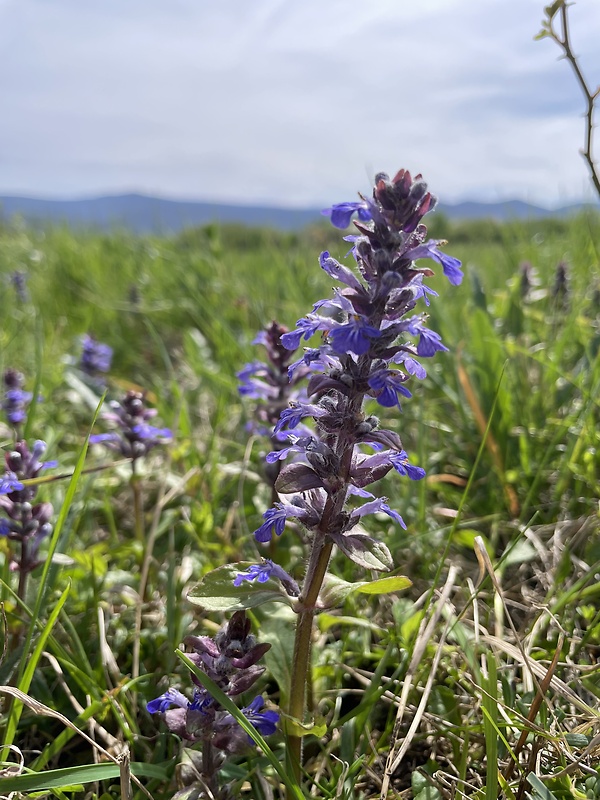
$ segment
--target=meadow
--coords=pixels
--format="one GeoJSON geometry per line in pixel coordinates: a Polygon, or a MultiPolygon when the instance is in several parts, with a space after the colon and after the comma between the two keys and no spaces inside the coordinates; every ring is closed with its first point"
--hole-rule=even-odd
{"type": "MultiPolygon", "coordinates": [[[[190,691],[190,671],[176,653],[186,636],[215,636],[226,616],[189,602],[186,595],[209,572],[225,564],[277,557],[296,578],[303,572],[302,535],[294,530],[262,549],[252,537],[272,499],[263,461],[269,441],[247,427],[257,403],[239,396],[236,372],[264,355],[254,336],[274,319],[289,328],[331,289],[332,279],[317,267],[323,249],[345,262],[349,245],[327,224],[294,234],[214,225],[165,237],[28,228],[16,222],[0,228],[1,371],[19,370],[32,397],[22,435],[48,444],[44,457],[57,462],[34,478],[41,500],[53,503],[53,531],[40,546],[40,563],[20,587],[13,540],[0,536],[3,766],[0,793],[105,800],[118,797],[194,800],[211,795],[199,782],[198,747],[185,746],[145,705],[172,686],[190,691]],[[99,406],[105,388],[108,400],[120,399],[129,390],[142,392],[173,440],[155,446],[131,468],[131,460],[87,439],[111,429],[99,406]],[[89,333],[115,351],[105,380],[91,379],[80,368],[81,336],[89,333]]],[[[441,295],[428,309],[429,323],[449,349],[428,362],[428,375],[398,409],[373,409],[428,475],[418,483],[385,476],[380,488],[408,525],[405,531],[386,515],[371,516],[364,526],[385,541],[397,566],[392,574],[411,579],[406,589],[386,593],[350,592],[316,616],[309,704],[314,712],[304,738],[304,774],[295,796],[365,800],[399,797],[432,800],[461,797],[553,800],[600,797],[600,681],[600,554],[598,491],[600,472],[600,218],[591,214],[567,220],[453,223],[433,213],[428,226],[432,237],[448,239],[447,251],[462,260],[466,279],[456,288],[437,276],[430,284],[441,295]]],[[[247,612],[259,641],[271,642],[258,688],[274,709],[289,695],[294,614],[283,604],[268,603],[247,612]]],[[[273,763],[283,762],[283,736],[268,736],[270,755],[254,747],[225,761],[219,779],[231,797],[266,799],[283,797],[282,780],[273,763]]],[[[349,583],[378,578],[335,552],[329,571],[349,583]]],[[[14,447],[14,432],[4,417],[0,435],[5,453],[14,447]]]]}

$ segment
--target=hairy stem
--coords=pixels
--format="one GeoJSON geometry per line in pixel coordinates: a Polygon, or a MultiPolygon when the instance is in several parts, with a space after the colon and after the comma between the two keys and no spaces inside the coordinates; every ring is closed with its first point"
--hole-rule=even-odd
{"type": "MultiPolygon", "coordinates": [[[[290,692],[289,713],[292,725],[297,721],[302,722],[304,718],[307,680],[310,668],[311,641],[316,603],[330,559],[333,543],[320,536],[314,542],[310,558],[307,576],[309,580],[305,590],[299,601],[290,692]]],[[[294,733],[287,733],[287,747],[288,765],[298,784],[301,778],[302,738],[294,733]]]]}
{"type": "MultiPolygon", "coordinates": [[[[313,622],[319,593],[322,587],[334,544],[327,536],[326,531],[337,530],[341,523],[343,510],[346,497],[353,452],[352,434],[348,431],[340,434],[337,444],[341,455],[340,471],[342,484],[328,498],[324,509],[319,528],[315,533],[305,579],[304,587],[296,608],[298,615],[296,630],[290,692],[289,711],[291,725],[304,721],[307,689],[310,673],[310,662],[313,622]]],[[[302,767],[302,737],[292,732],[287,734],[287,749],[288,765],[297,782],[300,782],[302,767]]],[[[349,405],[348,419],[353,419],[353,416],[362,405],[363,395],[358,395],[349,405]]]]}

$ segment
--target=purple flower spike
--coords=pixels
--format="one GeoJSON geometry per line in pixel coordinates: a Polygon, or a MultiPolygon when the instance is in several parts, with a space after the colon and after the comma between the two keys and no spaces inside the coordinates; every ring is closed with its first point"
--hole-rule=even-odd
{"type": "Polygon", "coordinates": [[[32,399],[32,394],[23,390],[23,387],[25,379],[23,375],[14,369],[7,369],[3,376],[3,380],[5,391],[1,406],[5,413],[8,421],[13,427],[17,428],[25,422],[27,417],[26,409],[32,399]]]}
{"type": "Polygon", "coordinates": [[[291,429],[296,428],[304,417],[311,416],[316,417],[321,416],[325,413],[322,409],[315,405],[298,403],[295,403],[282,411],[279,419],[274,428],[275,434],[285,429],[291,429]]]}
{"type": "Polygon", "coordinates": [[[321,253],[319,261],[322,268],[325,272],[336,280],[340,281],[352,288],[360,290],[362,287],[360,282],[351,270],[341,264],[335,259],[331,257],[329,251],[325,251],[321,253]]]}
{"type": "Polygon", "coordinates": [[[417,355],[424,357],[433,357],[437,351],[448,351],[448,349],[441,341],[440,335],[433,331],[423,328],[420,330],[420,339],[417,348],[417,355]]]}
{"type": "Polygon", "coordinates": [[[156,410],[147,408],[145,401],[145,394],[129,390],[121,402],[116,401],[110,402],[111,413],[104,415],[104,419],[116,425],[119,430],[103,434],[93,434],[90,438],[90,444],[103,444],[110,448],[119,452],[125,457],[135,461],[139,458],[146,455],[152,448],[171,442],[173,437],[170,429],[155,427],[148,422],[156,416],[156,410]]]}
{"type": "Polygon", "coordinates": [[[82,348],[79,366],[81,370],[91,377],[96,377],[100,374],[108,372],[111,366],[113,351],[111,347],[86,334],[82,338],[82,348]]]}
{"type": "Polygon", "coordinates": [[[281,336],[281,342],[285,348],[292,350],[296,350],[300,345],[302,339],[309,340],[313,335],[321,326],[321,321],[307,318],[303,318],[297,321],[297,326],[295,330],[286,333],[281,336]]]}
{"type": "Polygon", "coordinates": [[[419,245],[407,252],[407,256],[414,260],[425,258],[429,258],[434,260],[441,264],[444,274],[453,285],[458,285],[462,282],[463,276],[460,260],[444,253],[439,250],[437,246],[446,242],[433,240],[419,245]]]}

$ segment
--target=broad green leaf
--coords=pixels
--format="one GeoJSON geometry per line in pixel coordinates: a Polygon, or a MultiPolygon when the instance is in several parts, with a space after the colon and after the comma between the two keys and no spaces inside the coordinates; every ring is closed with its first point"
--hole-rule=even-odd
{"type": "Polygon", "coordinates": [[[371,537],[365,532],[359,531],[356,525],[352,532],[331,536],[338,548],[355,563],[365,568],[380,571],[390,571],[394,565],[390,551],[385,544],[371,537]]]}
{"type": "Polygon", "coordinates": [[[239,587],[234,586],[234,580],[239,573],[248,569],[254,562],[240,562],[222,566],[206,574],[188,593],[187,598],[190,602],[203,608],[208,611],[215,611],[228,612],[246,609],[254,608],[268,602],[276,602],[285,603],[291,606],[292,600],[278,582],[271,579],[264,583],[243,581],[239,587]]]}
{"type": "Polygon", "coordinates": [[[536,557],[536,552],[532,544],[526,540],[522,539],[511,545],[510,545],[505,555],[501,560],[503,570],[512,565],[524,563],[530,561],[536,557]]]}
{"type": "Polygon", "coordinates": [[[406,576],[392,576],[372,581],[363,581],[349,582],[327,573],[325,580],[324,588],[321,593],[321,599],[326,608],[341,606],[347,597],[353,593],[360,593],[377,595],[400,591],[409,587],[412,583],[406,576]]]}
{"type": "Polygon", "coordinates": [[[411,786],[414,800],[440,800],[441,794],[439,790],[432,779],[428,779],[429,772],[426,767],[422,772],[414,771],[411,777],[411,786]]]}
{"type": "Polygon", "coordinates": [[[288,704],[291,681],[294,645],[297,616],[291,609],[283,605],[272,609],[259,609],[254,613],[258,620],[261,640],[271,643],[271,648],[262,658],[269,672],[277,683],[280,691],[279,704],[286,709],[288,704]]]}

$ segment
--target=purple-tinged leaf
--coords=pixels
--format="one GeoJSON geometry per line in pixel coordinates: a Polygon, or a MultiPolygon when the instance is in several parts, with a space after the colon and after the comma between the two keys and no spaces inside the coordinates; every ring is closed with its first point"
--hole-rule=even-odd
{"type": "Polygon", "coordinates": [[[370,537],[367,533],[360,530],[355,526],[352,531],[342,534],[330,534],[331,538],[341,551],[355,563],[367,569],[382,571],[390,571],[394,565],[390,551],[385,544],[370,537]]]}
{"type": "Polygon", "coordinates": [[[278,492],[285,494],[290,494],[316,488],[324,488],[323,480],[307,465],[300,463],[292,463],[283,467],[275,483],[275,487],[278,492]]]}

